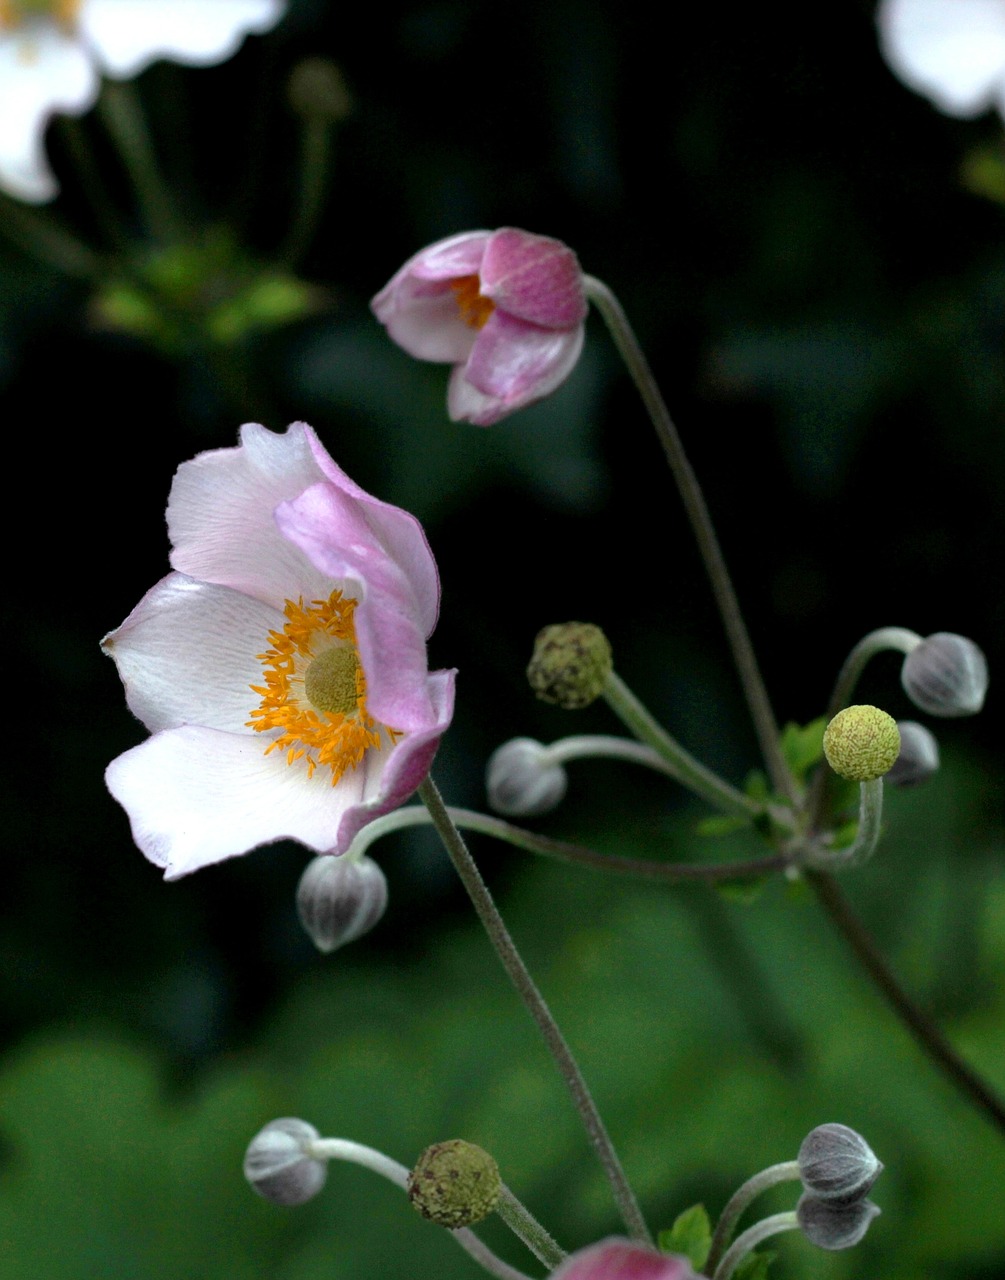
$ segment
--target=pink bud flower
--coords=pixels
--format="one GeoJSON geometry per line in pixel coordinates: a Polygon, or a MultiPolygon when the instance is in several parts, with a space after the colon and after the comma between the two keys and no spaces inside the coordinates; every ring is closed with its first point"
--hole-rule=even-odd
{"type": "Polygon", "coordinates": [[[552,1274],[549,1280],[698,1280],[688,1259],[680,1255],[664,1254],[626,1239],[612,1237],[570,1255],[552,1274]]]}
{"type": "Polygon", "coordinates": [[[487,427],[510,413],[550,394],[571,373],[582,348],[587,307],[581,270],[574,252],[557,240],[512,228],[464,233],[429,246],[410,259],[373,300],[371,307],[392,338],[408,353],[420,359],[454,364],[448,391],[449,417],[487,427]]]}

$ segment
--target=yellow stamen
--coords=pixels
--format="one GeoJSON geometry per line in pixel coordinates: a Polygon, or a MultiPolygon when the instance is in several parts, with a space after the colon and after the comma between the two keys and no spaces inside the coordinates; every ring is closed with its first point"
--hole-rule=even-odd
{"type": "Polygon", "coordinates": [[[496,307],[492,300],[480,294],[480,278],[476,275],[467,275],[453,280],[450,286],[455,296],[458,308],[464,321],[473,328],[482,329],[496,307]]]}
{"type": "Polygon", "coordinates": [[[265,750],[285,752],[288,766],[303,760],[310,778],[318,766],[330,768],[334,786],[346,771],[356,768],[369,748],[379,749],[386,737],[393,743],[400,734],[372,720],[366,708],[366,679],[356,651],[353,616],[357,601],[334,590],[327,600],[285,602],[286,622],[282,632],[269,632],[270,649],[258,656],[263,665],[264,685],[250,688],[262,698],[247,724],[257,732],[278,732],[265,750]]]}
{"type": "Polygon", "coordinates": [[[50,17],[67,29],[72,29],[80,7],[81,0],[0,0],[0,29],[16,27],[25,20],[35,17],[50,17]]]}

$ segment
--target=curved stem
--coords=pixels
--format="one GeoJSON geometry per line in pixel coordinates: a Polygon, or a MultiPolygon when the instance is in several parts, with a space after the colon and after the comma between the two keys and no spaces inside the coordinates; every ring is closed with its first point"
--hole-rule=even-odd
{"type": "Polygon", "coordinates": [[[606,677],[603,695],[611,709],[636,736],[660,755],[666,764],[668,772],[714,807],[730,815],[750,820],[762,813],[762,806],[721,779],[689,753],[663,728],[617,674],[612,670],[606,677]]]}
{"type": "MultiPolygon", "coordinates": [[[[376,1149],[346,1139],[322,1138],[305,1145],[305,1153],[319,1160],[335,1159],[360,1165],[384,1177],[406,1192],[409,1169],[376,1149]]],[[[530,1280],[527,1276],[499,1258],[468,1227],[449,1231],[460,1245],[487,1271],[501,1280],[530,1280]]]]}
{"type": "Polygon", "coordinates": [[[713,1280],[728,1280],[741,1260],[767,1238],[786,1231],[798,1229],[798,1222],[795,1212],[789,1211],[773,1215],[752,1226],[739,1236],[726,1254],[713,1274],[713,1280]]]}
{"type": "Polygon", "coordinates": [[[800,1179],[799,1161],[788,1161],[771,1166],[752,1177],[737,1190],[726,1205],[716,1226],[706,1263],[706,1270],[713,1273],[729,1242],[736,1224],[740,1217],[753,1200],[770,1187],[788,1181],[800,1179]]]}
{"type": "Polygon", "coordinates": [[[828,722],[847,705],[854,689],[865,667],[872,657],[885,650],[898,650],[908,655],[924,639],[915,632],[899,627],[884,627],[871,632],[858,642],[848,655],[838,675],[827,710],[826,717],[828,722]]]}
{"type": "Polygon", "coordinates": [[[823,871],[807,869],[805,877],[832,922],[848,943],[883,996],[929,1058],[956,1086],[1001,1132],[1005,1135],[1005,1103],[976,1071],[962,1060],[939,1029],[902,989],[871,935],[855,914],[833,876],[823,871]]]}
{"type": "Polygon", "coordinates": [[[680,781],[678,770],[653,748],[633,739],[611,735],[571,735],[565,738],[557,739],[546,747],[547,764],[564,764],[576,759],[607,758],[620,760],[645,766],[680,781]]]}
{"type": "Polygon", "coordinates": [[[881,777],[860,783],[859,823],[855,838],[851,845],[838,849],[828,849],[824,846],[808,845],[807,863],[822,870],[843,868],[861,865],[870,858],[876,847],[880,838],[883,801],[883,779],[881,777]]]}
{"type": "Polygon", "coordinates": [[[433,822],[500,960],[542,1035],[570,1094],[605,1173],[626,1227],[634,1238],[652,1244],[652,1239],[612,1143],[580,1070],[543,997],[534,983],[463,840],[448,811],[432,778],[428,776],[417,791],[429,811],[433,822]]]}
{"type": "Polygon", "coordinates": [[[704,563],[725,629],[768,772],[776,790],[796,802],[796,787],[781,750],[776,722],[732,583],[701,490],[659,388],[620,302],[609,288],[599,280],[586,274],[583,279],[587,296],[597,308],[637,388],[655,429],[673,474],[704,563]]]}
{"type": "MultiPolygon", "coordinates": [[[[456,826],[500,839],[522,850],[561,861],[630,877],[661,881],[668,884],[690,882],[720,883],[783,870],[793,863],[793,858],[785,853],[716,864],[680,864],[608,855],[581,845],[542,836],[493,816],[460,808],[450,807],[445,811],[456,826]]],[[[394,811],[367,824],[358,834],[344,857],[359,857],[379,838],[394,831],[417,825],[430,825],[434,822],[427,809],[417,806],[409,806],[394,811]]]]}
{"type": "Polygon", "coordinates": [[[170,194],[157,165],[147,123],[134,88],[129,83],[105,80],[98,105],[108,131],[114,141],[138,196],[150,231],[162,242],[178,239],[181,234],[170,194]]]}
{"type": "Polygon", "coordinates": [[[503,1183],[496,1211],[510,1228],[534,1254],[536,1258],[551,1270],[558,1266],[566,1256],[565,1252],[516,1196],[503,1183]]]}

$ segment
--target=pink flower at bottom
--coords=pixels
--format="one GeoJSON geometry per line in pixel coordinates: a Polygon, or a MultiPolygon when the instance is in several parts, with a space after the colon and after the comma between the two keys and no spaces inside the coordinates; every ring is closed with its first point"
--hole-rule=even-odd
{"type": "Polygon", "coordinates": [[[581,270],[574,252],[559,241],[512,228],[466,233],[433,244],[412,257],[372,301],[371,308],[397,344],[416,358],[454,364],[448,392],[449,417],[489,426],[510,413],[550,394],[571,372],[582,350],[587,307],[581,270]]]}
{"type": "Polygon", "coordinates": [[[439,600],[439,576],[424,534],[416,518],[365,493],[337,467],[308,426],[298,423],[279,435],[253,423],[242,428],[240,447],[205,452],[178,468],[167,509],[173,572],[152,588],[103,646],[116,662],[130,707],[153,736],[114,760],[105,774],[109,790],[128,812],[136,845],[172,879],[282,837],[294,838],[317,852],[343,853],[364,824],[400,805],[423,780],[452,714],[454,671],[428,672],[425,641],[435,625],[439,600]]]}
{"type": "Polygon", "coordinates": [[[688,1259],[679,1255],[664,1254],[626,1239],[612,1237],[570,1255],[551,1275],[550,1280],[698,1280],[688,1259]]]}

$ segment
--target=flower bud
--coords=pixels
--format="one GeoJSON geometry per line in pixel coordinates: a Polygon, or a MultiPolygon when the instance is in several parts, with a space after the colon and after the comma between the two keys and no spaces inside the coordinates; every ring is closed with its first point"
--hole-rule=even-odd
{"type": "Polygon", "coordinates": [[[886,782],[901,787],[914,786],[926,780],[938,770],[940,760],[937,740],[927,727],[915,721],[897,721],[901,737],[901,749],[897,759],[885,778],[886,782]]]}
{"type": "Polygon", "coordinates": [[[805,1191],[818,1199],[844,1202],[865,1198],[883,1167],[863,1138],[848,1126],[830,1122],[812,1130],[802,1142],[798,1156],[800,1175],[805,1191]]]}
{"type": "Polygon", "coordinates": [[[321,855],[310,861],[302,876],[296,894],[297,910],[304,929],[322,952],[328,953],[364,934],[378,922],[386,909],[388,894],[386,879],[379,866],[366,856],[355,858],[344,856],[321,855]]]}
{"type": "Polygon", "coordinates": [[[900,749],[900,737],[896,722],[885,712],[871,705],[855,705],[840,711],[829,723],[824,733],[823,748],[827,760],[834,772],[847,779],[860,782],[869,781],[883,776],[894,764],[900,749]]]}
{"type": "Polygon", "coordinates": [[[568,781],[567,772],[561,765],[550,763],[548,748],[538,741],[527,738],[515,738],[501,745],[489,759],[486,770],[486,787],[490,806],[497,812],[509,816],[535,816],[549,812],[557,806],[565,796],[568,781]]]}
{"type": "Polygon", "coordinates": [[[606,679],[613,666],[611,647],[600,627],[587,623],[571,622],[544,627],[537,635],[533,655],[527,670],[528,681],[539,699],[568,709],[579,709],[588,706],[602,693],[606,679]]]}
{"type": "Polygon", "coordinates": [[[327,1178],[327,1164],[307,1154],[307,1147],[321,1136],[314,1127],[300,1119],[290,1117],[273,1120],[251,1140],[244,1159],[244,1176],[259,1195],[275,1204],[288,1207],[308,1202],[321,1190],[327,1178]]]}
{"type": "Polygon", "coordinates": [[[954,633],[940,632],[927,637],[908,654],[902,666],[901,681],[904,689],[914,704],[927,713],[943,717],[957,717],[975,714],[982,708],[988,685],[988,669],[984,654],[973,641],[954,633]]]}
{"type": "Polygon", "coordinates": [[[489,1154],[476,1145],[457,1139],[434,1144],[424,1151],[408,1177],[407,1190],[412,1204],[422,1216],[440,1225],[454,1230],[478,1222],[492,1212],[499,1200],[502,1184],[497,1164],[489,1154]]]}
{"type": "Polygon", "coordinates": [[[824,1199],[805,1192],[797,1204],[796,1213],[799,1226],[805,1237],[812,1243],[826,1250],[842,1250],[858,1244],[864,1236],[873,1218],[880,1213],[878,1206],[865,1198],[848,1202],[824,1199]]]}

